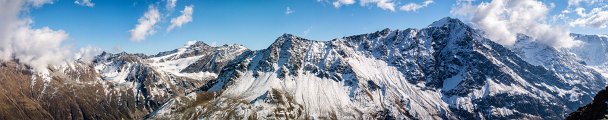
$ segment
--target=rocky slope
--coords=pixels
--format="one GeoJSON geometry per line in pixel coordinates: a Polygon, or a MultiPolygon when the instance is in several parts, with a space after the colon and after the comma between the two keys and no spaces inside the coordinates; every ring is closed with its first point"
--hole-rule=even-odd
{"type": "Polygon", "coordinates": [[[604,90],[600,91],[594,98],[592,102],[580,108],[576,111],[572,113],[571,112],[567,118],[567,120],[590,120],[607,119],[608,117],[608,103],[607,105],[608,99],[608,90],[607,92],[605,88],[604,90]]]}
{"type": "Polygon", "coordinates": [[[104,86],[103,81],[98,81],[96,73],[91,66],[87,66],[81,63],[77,63],[66,65],[72,68],[64,68],[52,69],[48,83],[42,78],[28,70],[26,66],[13,62],[2,62],[0,66],[0,96],[0,119],[123,119],[142,118],[150,112],[142,106],[133,101],[133,96],[132,92],[108,89],[104,86]],[[109,93],[111,94],[104,94],[104,92],[109,93]]]}

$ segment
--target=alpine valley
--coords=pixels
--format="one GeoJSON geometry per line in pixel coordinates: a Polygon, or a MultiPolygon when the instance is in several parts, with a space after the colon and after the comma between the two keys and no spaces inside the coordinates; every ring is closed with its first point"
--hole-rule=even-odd
{"type": "Polygon", "coordinates": [[[538,43],[531,37],[521,34],[514,46],[504,46],[484,37],[484,32],[473,28],[457,19],[446,17],[420,29],[391,30],[387,29],[371,33],[321,41],[310,40],[289,34],[280,35],[268,48],[260,50],[250,50],[241,45],[212,46],[201,42],[192,41],[177,49],[152,55],[125,53],[102,53],[91,61],[77,60],[49,67],[47,72],[38,72],[16,60],[0,62],[0,119],[222,119],[455,119],[566,119],[570,113],[592,102],[595,95],[606,87],[608,78],[608,37],[601,35],[587,35],[571,34],[572,38],[584,42],[579,46],[568,48],[556,48],[538,43]]]}

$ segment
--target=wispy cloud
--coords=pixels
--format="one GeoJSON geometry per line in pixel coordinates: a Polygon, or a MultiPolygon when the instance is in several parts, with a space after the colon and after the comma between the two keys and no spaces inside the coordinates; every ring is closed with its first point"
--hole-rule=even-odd
{"type": "MultiPolygon", "coordinates": [[[[359,2],[360,6],[365,7],[371,5],[372,5],[381,9],[389,11],[394,12],[398,9],[402,11],[410,12],[411,11],[416,11],[423,8],[427,7],[431,4],[434,3],[434,0],[424,0],[423,2],[419,3],[415,3],[413,2],[402,5],[400,4],[399,0],[333,0],[332,4],[335,8],[339,8],[343,6],[351,5],[356,3],[359,2]],[[402,6],[400,7],[396,8],[398,7],[396,6],[402,6]]],[[[328,0],[316,0],[319,2],[328,2],[328,0]]]]}
{"type": "Polygon", "coordinates": [[[360,2],[361,6],[366,6],[368,4],[376,4],[376,6],[384,10],[396,11],[395,10],[395,3],[391,0],[361,0],[360,2]]]}
{"type": "Polygon", "coordinates": [[[137,42],[144,40],[146,37],[155,33],[155,29],[154,28],[156,24],[160,21],[160,14],[157,8],[153,6],[149,6],[148,10],[143,16],[138,19],[138,23],[134,28],[129,31],[131,34],[130,40],[137,42]]]}
{"type": "Polygon", "coordinates": [[[176,6],[177,0],[166,0],[166,8],[169,10],[173,10],[176,6]]]}
{"type": "Polygon", "coordinates": [[[78,5],[90,7],[94,7],[95,6],[95,2],[94,4],[91,0],[77,0],[73,2],[78,5]]]}
{"type": "Polygon", "coordinates": [[[433,3],[433,0],[426,0],[421,4],[413,3],[409,3],[400,7],[400,10],[409,12],[413,11],[417,11],[419,9],[426,7],[432,3],[433,3]]]}
{"type": "Polygon", "coordinates": [[[600,29],[608,27],[608,5],[607,0],[568,0],[568,6],[566,9],[562,10],[560,14],[554,16],[554,19],[558,19],[566,21],[572,27],[579,27],[596,28],[600,29]],[[584,7],[596,7],[589,10],[584,7]],[[573,16],[575,18],[569,18],[573,16]]]}
{"type": "Polygon", "coordinates": [[[332,3],[335,8],[339,8],[344,5],[350,5],[355,3],[355,0],[336,0],[332,3]]]}
{"type": "Polygon", "coordinates": [[[312,28],[313,27],[311,27],[307,28],[307,29],[303,31],[303,37],[307,37],[309,34],[312,28]]]}
{"type": "Polygon", "coordinates": [[[110,52],[115,53],[119,53],[124,51],[121,45],[119,44],[117,44],[111,48],[110,52]]]}
{"type": "Polygon", "coordinates": [[[171,19],[171,24],[167,29],[167,31],[171,31],[173,29],[177,27],[181,27],[183,25],[187,23],[192,22],[193,7],[195,7],[192,5],[188,5],[190,6],[186,6],[181,12],[182,14],[179,16],[175,18],[171,19]]]}
{"type": "MultiPolygon", "coordinates": [[[[25,2],[33,7],[41,7],[42,5],[49,4],[53,4],[53,0],[13,0],[11,1],[18,2],[25,2]]],[[[26,7],[26,9],[30,9],[28,8],[27,7],[31,7],[30,6],[26,6],[26,7]]]]}
{"type": "Polygon", "coordinates": [[[577,18],[571,22],[570,23],[571,26],[577,26],[595,28],[607,28],[608,26],[608,11],[607,11],[602,8],[595,8],[591,10],[592,11],[586,13],[585,10],[586,9],[576,9],[580,11],[576,11],[579,16],[579,18],[577,18]]]}
{"type": "Polygon", "coordinates": [[[576,7],[580,6],[584,3],[588,5],[592,5],[605,2],[608,0],[568,0],[568,7],[576,7]]]}
{"type": "Polygon", "coordinates": [[[286,7],[285,15],[289,15],[295,12],[295,11],[290,8],[291,7],[286,7]]]}

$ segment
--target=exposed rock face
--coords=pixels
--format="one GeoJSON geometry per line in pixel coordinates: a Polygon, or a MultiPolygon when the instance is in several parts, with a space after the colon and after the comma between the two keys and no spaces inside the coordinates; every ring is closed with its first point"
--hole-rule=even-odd
{"type": "Polygon", "coordinates": [[[0,97],[0,119],[28,118],[33,119],[214,119],[542,119],[564,119],[570,112],[591,101],[595,93],[606,86],[606,57],[593,57],[589,54],[600,54],[608,50],[603,44],[608,41],[604,36],[571,35],[588,43],[603,43],[599,46],[589,45],[581,47],[593,47],[592,52],[582,48],[557,49],[535,42],[533,38],[521,35],[516,45],[505,47],[483,37],[483,32],[474,29],[456,19],[444,18],[423,29],[391,30],[387,29],[371,33],[345,37],[328,41],[314,41],[288,34],[282,35],[266,49],[252,51],[238,45],[211,46],[201,42],[188,42],[184,47],[152,55],[121,53],[114,54],[103,53],[93,61],[76,61],[50,67],[50,74],[31,73],[26,66],[9,61],[3,63],[0,72],[0,94],[7,97],[0,97]]]}
{"type": "Polygon", "coordinates": [[[49,82],[42,82],[41,78],[33,76],[31,72],[23,65],[18,64],[14,62],[3,62],[0,68],[0,94],[0,107],[0,119],[128,119],[141,118],[149,113],[142,105],[137,105],[133,99],[133,92],[108,90],[96,79],[97,75],[92,67],[77,63],[71,65],[72,69],[63,71],[59,69],[55,69],[52,73],[53,76],[49,82]],[[114,94],[104,94],[104,91],[108,91],[114,94]],[[33,79],[39,82],[32,82],[33,79]]]}
{"type": "Polygon", "coordinates": [[[600,91],[594,98],[592,102],[580,108],[576,111],[572,113],[571,112],[567,118],[567,120],[590,120],[607,119],[608,117],[608,103],[607,105],[608,99],[608,90],[607,92],[605,88],[604,90],[600,91]]]}

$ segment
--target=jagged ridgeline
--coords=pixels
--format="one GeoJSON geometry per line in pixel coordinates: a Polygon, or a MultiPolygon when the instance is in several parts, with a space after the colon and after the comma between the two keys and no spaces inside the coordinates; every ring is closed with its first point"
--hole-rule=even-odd
{"type": "Polygon", "coordinates": [[[563,119],[578,108],[592,101],[595,94],[606,87],[607,53],[608,49],[607,40],[605,36],[572,34],[572,36],[588,44],[572,48],[554,48],[537,42],[532,38],[521,34],[514,46],[503,46],[483,37],[484,32],[472,28],[458,19],[444,18],[424,28],[418,29],[393,30],[387,29],[372,33],[351,36],[325,41],[310,40],[287,34],[282,35],[266,49],[250,50],[240,45],[211,46],[201,42],[188,42],[184,47],[152,55],[121,53],[103,53],[91,61],[77,61],[50,67],[51,74],[45,75],[29,72],[27,67],[16,62],[3,62],[0,72],[0,94],[8,97],[0,97],[0,119],[16,119],[20,118],[41,119],[156,119],[563,119]]]}

